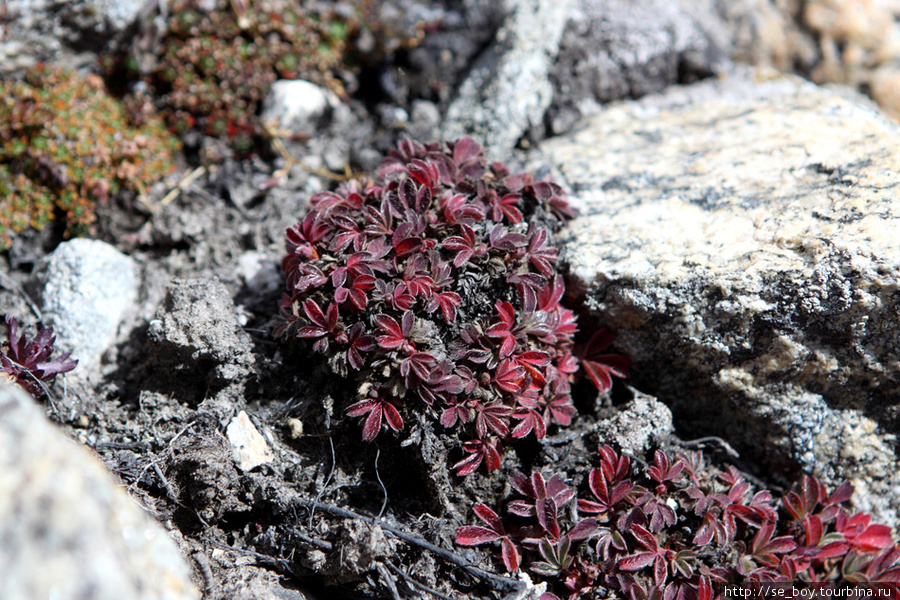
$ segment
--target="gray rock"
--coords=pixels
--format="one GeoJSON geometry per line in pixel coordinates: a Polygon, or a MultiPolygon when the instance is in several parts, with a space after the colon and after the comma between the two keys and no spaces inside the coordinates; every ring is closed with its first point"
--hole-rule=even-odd
{"type": "MultiPolygon", "coordinates": [[[[821,52],[812,34],[802,23],[800,2],[793,0],[786,2],[775,0],[677,0],[677,4],[699,22],[703,28],[734,61],[756,65],[773,67],[785,71],[809,72],[813,65],[821,60],[821,52]]],[[[812,0],[811,5],[819,1],[812,0]]]]}
{"type": "Polygon", "coordinates": [[[45,258],[36,270],[33,283],[37,289],[46,324],[54,327],[57,337],[57,349],[72,351],[72,357],[79,359],[79,372],[98,364],[102,355],[116,339],[119,326],[125,314],[134,307],[138,296],[139,279],[134,261],[105,242],[85,239],[73,239],[59,245],[55,251],[45,258]]]}
{"type": "Polygon", "coordinates": [[[436,104],[422,100],[415,100],[412,104],[410,114],[410,122],[407,128],[407,132],[413,139],[422,140],[438,140],[441,117],[440,112],[436,104]]]}
{"type": "Polygon", "coordinates": [[[115,36],[121,33],[132,23],[147,4],[147,0],[88,0],[77,2],[59,2],[48,0],[8,0],[4,2],[2,16],[7,19],[0,42],[0,75],[8,75],[28,68],[39,62],[52,62],[75,67],[84,66],[96,62],[96,55],[85,51],[99,51],[115,36]]]}
{"type": "Polygon", "coordinates": [[[698,23],[675,3],[663,0],[579,0],[574,6],[560,43],[559,55],[550,73],[554,98],[547,115],[547,122],[550,133],[558,134],[571,128],[582,115],[595,113],[600,109],[598,104],[620,99],[635,98],[660,91],[674,83],[689,83],[725,70],[730,63],[726,55],[698,23]]]}
{"type": "Polygon", "coordinates": [[[301,80],[280,80],[273,84],[265,100],[262,115],[263,122],[290,134],[303,134],[312,135],[319,129],[323,128],[331,119],[332,114],[340,105],[340,101],[334,93],[307,81],[301,80]]]}
{"type": "Polygon", "coordinates": [[[487,151],[498,158],[506,157],[528,129],[540,125],[545,112],[552,100],[552,88],[549,78],[549,71],[558,51],[564,27],[574,0],[528,0],[511,4],[512,9],[498,32],[492,45],[481,55],[460,87],[455,98],[448,108],[442,134],[448,140],[470,134],[486,147],[487,151]]]}
{"type": "Polygon", "coordinates": [[[217,279],[175,279],[168,287],[165,299],[150,324],[148,335],[151,343],[153,358],[161,372],[167,372],[182,394],[190,395],[194,393],[202,396],[208,391],[216,391],[230,384],[241,384],[250,376],[255,362],[249,337],[240,326],[233,301],[225,286],[217,279]]]}
{"type": "Polygon", "coordinates": [[[395,103],[406,107],[417,98],[427,98],[446,106],[457,86],[478,55],[489,42],[504,18],[506,9],[503,2],[492,0],[463,0],[456,2],[436,2],[417,0],[383,0],[377,4],[377,20],[382,23],[390,23],[393,31],[412,40],[417,36],[416,30],[427,24],[441,24],[437,29],[428,33],[415,48],[407,50],[408,65],[396,64],[387,68],[379,79],[380,88],[395,103]]]}
{"type": "Polygon", "coordinates": [[[724,436],[746,455],[762,460],[769,473],[785,475],[798,467],[822,477],[831,486],[846,478],[858,488],[857,505],[896,525],[900,503],[900,469],[895,452],[900,410],[896,400],[900,391],[900,254],[897,243],[900,219],[893,192],[900,183],[900,128],[872,107],[795,78],[764,71],[742,70],[720,80],[671,89],[664,94],[607,108],[570,135],[543,143],[538,161],[557,165],[562,183],[572,190],[583,216],[573,222],[568,246],[571,273],[595,316],[618,331],[617,346],[632,358],[634,385],[671,405],[678,428],[691,434],[724,436]]]}
{"type": "Polygon", "coordinates": [[[301,591],[286,587],[283,578],[271,570],[253,565],[236,564],[234,560],[224,560],[227,555],[224,551],[217,549],[212,552],[219,555],[217,561],[222,563],[222,573],[227,575],[227,580],[222,582],[218,597],[230,600],[314,600],[314,598],[301,591]]]}
{"type": "Polygon", "coordinates": [[[189,600],[201,597],[190,579],[190,572],[172,540],[113,480],[109,473],[91,453],[70,440],[51,424],[31,398],[15,387],[0,383],[0,512],[0,597],[10,600],[53,598],[61,600],[119,600],[126,597],[147,600],[189,600]]]}
{"type": "Polygon", "coordinates": [[[598,423],[598,429],[601,441],[618,447],[622,452],[635,456],[642,456],[648,450],[674,432],[672,413],[667,406],[654,397],[635,391],[635,397],[614,416],[598,423]]]}
{"type": "Polygon", "coordinates": [[[279,256],[251,250],[245,252],[238,257],[236,271],[246,287],[253,291],[257,296],[264,296],[282,288],[284,284],[282,274],[279,267],[279,256]]]}

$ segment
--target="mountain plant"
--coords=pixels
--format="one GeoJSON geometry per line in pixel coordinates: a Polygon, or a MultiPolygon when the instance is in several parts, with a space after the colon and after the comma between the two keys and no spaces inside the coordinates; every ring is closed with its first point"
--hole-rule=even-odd
{"type": "Polygon", "coordinates": [[[472,509],[482,524],[459,527],[455,541],[461,546],[498,545],[503,565],[510,573],[524,569],[551,586],[540,600],[559,600],[558,593],[571,599],[582,597],[614,597],[632,600],[662,599],[709,600],[734,596],[724,591],[730,585],[749,590],[768,584],[853,584],[876,583],[896,594],[900,580],[900,549],[887,526],[873,523],[869,514],[852,511],[848,505],[854,488],[846,482],[830,493],[818,480],[805,474],[794,488],[777,501],[768,490],[755,490],[731,465],[723,470],[708,466],[700,452],[670,454],[657,450],[651,464],[641,470],[633,469],[630,458],[603,445],[598,466],[590,471],[585,492],[580,495],[557,474],[515,472],[510,481],[513,495],[506,504],[505,518],[481,502],[472,509]]]}
{"type": "Polygon", "coordinates": [[[4,320],[6,325],[6,341],[0,344],[0,379],[19,385],[36,398],[43,396],[46,390],[45,385],[53,380],[58,375],[73,370],[77,364],[77,360],[68,360],[72,352],[67,352],[51,360],[56,339],[52,326],[40,329],[33,339],[29,339],[24,332],[20,336],[18,319],[7,315],[4,320]]]}
{"type": "MultiPolygon", "coordinates": [[[[454,142],[424,145],[406,139],[385,161],[374,179],[354,180],[311,198],[309,213],[286,233],[287,254],[282,263],[288,290],[281,303],[285,320],[279,334],[308,341],[314,351],[324,354],[332,370],[357,382],[357,400],[344,409],[347,416],[362,419],[362,438],[372,441],[384,431],[401,433],[412,410],[429,416],[462,441],[463,457],[453,466],[459,475],[468,475],[484,465],[488,473],[499,468],[503,443],[527,437],[543,438],[551,426],[568,426],[576,414],[571,395],[571,380],[580,367],[572,351],[577,318],[561,304],[566,288],[558,270],[559,252],[551,237],[574,214],[559,185],[524,174],[512,174],[501,164],[488,162],[481,147],[467,137],[454,142]]],[[[612,339],[604,331],[593,338],[583,364],[590,379],[603,391],[613,385],[610,376],[626,376],[629,362],[624,357],[600,353],[612,339]]]]}
{"type": "Polygon", "coordinates": [[[106,92],[102,80],[95,75],[81,76],[70,70],[39,65],[26,72],[25,79],[0,82],[0,252],[10,246],[14,235],[27,229],[41,230],[54,219],[63,219],[69,235],[85,234],[95,218],[95,207],[123,188],[142,194],[148,187],[174,168],[173,154],[179,147],[177,140],[168,133],[158,119],[150,118],[140,127],[131,126],[121,104],[106,92]]]}

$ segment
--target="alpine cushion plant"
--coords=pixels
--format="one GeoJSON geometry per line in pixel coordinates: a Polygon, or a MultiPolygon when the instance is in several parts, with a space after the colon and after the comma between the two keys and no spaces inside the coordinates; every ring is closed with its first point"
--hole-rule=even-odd
{"type": "MultiPolygon", "coordinates": [[[[471,474],[483,464],[489,472],[499,468],[503,442],[531,436],[541,439],[552,424],[567,426],[575,414],[569,384],[579,365],[572,352],[576,324],[574,314],[560,304],[565,288],[557,267],[560,250],[548,244],[552,234],[574,215],[559,185],[524,174],[511,175],[501,163],[488,164],[481,147],[467,137],[454,142],[426,145],[404,140],[377,171],[377,178],[346,182],[335,191],[313,195],[308,214],[286,233],[287,253],[282,265],[288,288],[282,302],[284,321],[278,334],[312,341],[312,350],[325,354],[332,369],[359,382],[357,401],[346,408],[346,415],[363,419],[363,439],[374,440],[384,428],[401,432],[410,411],[425,413],[460,436],[464,457],[454,467],[460,475],[471,474]]],[[[625,375],[625,358],[613,363],[601,356],[591,359],[610,366],[612,375],[625,375]]]]}
{"type": "MultiPolygon", "coordinates": [[[[266,131],[258,116],[259,108],[272,85],[278,79],[301,79],[329,87],[341,96],[346,95],[339,72],[348,68],[345,58],[351,38],[360,25],[354,11],[341,17],[321,3],[285,0],[172,0],[162,12],[166,28],[154,53],[140,51],[135,46],[130,53],[103,56],[102,65],[109,81],[116,84],[140,77],[157,93],[161,112],[172,130],[181,135],[195,129],[228,141],[236,152],[243,154],[252,151],[266,131]],[[149,72],[139,73],[142,67],[149,72]]],[[[139,102],[138,96],[131,96],[132,103],[139,102]]]]}
{"type": "Polygon", "coordinates": [[[0,82],[0,252],[8,250],[18,233],[30,230],[41,231],[52,221],[63,218],[67,235],[83,235],[90,231],[98,204],[107,201],[123,189],[142,195],[153,184],[175,168],[174,153],[179,147],[178,141],[166,131],[161,121],[149,114],[139,127],[130,122],[125,107],[106,91],[102,80],[94,75],[82,76],[71,70],[39,64],[27,70],[23,81],[11,79],[0,82]]]}
{"type": "Polygon", "coordinates": [[[556,474],[547,479],[540,473],[514,474],[511,483],[516,496],[507,503],[507,520],[482,503],[475,504],[474,513],[485,525],[467,525],[457,529],[456,544],[471,547],[499,541],[503,563],[510,573],[522,566],[551,585],[541,600],[558,600],[559,596],[622,597],[632,600],[658,599],[711,600],[722,597],[724,585],[805,582],[877,583],[897,592],[900,581],[900,547],[894,542],[890,527],[871,523],[870,515],[852,512],[847,505],[854,489],[846,482],[830,493],[815,478],[804,475],[794,489],[776,502],[769,490],[754,491],[737,470],[729,466],[724,471],[707,466],[700,452],[678,454],[674,459],[658,449],[651,464],[639,474],[632,469],[630,459],[605,446],[600,449],[600,464],[589,473],[587,491],[581,498],[556,474]]]}
{"type": "Polygon", "coordinates": [[[70,352],[65,353],[51,360],[56,339],[52,327],[42,328],[33,339],[29,340],[25,334],[18,336],[18,319],[7,315],[5,319],[7,340],[0,344],[0,380],[5,380],[19,385],[29,392],[36,399],[45,393],[44,384],[50,382],[58,375],[73,370],[77,364],[77,360],[69,360],[70,352]]]}

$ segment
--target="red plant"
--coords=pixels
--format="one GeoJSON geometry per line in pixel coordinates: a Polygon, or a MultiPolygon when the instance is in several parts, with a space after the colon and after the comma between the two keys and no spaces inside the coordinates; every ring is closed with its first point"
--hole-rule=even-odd
{"type": "Polygon", "coordinates": [[[605,354],[601,352],[611,345],[613,338],[611,331],[602,328],[593,335],[584,350],[581,360],[582,367],[590,379],[600,392],[608,391],[612,386],[612,376],[623,378],[627,377],[631,362],[626,357],[615,354],[605,354]]]}
{"type": "Polygon", "coordinates": [[[25,334],[18,335],[18,320],[11,316],[5,316],[4,320],[7,328],[6,339],[0,346],[0,377],[19,385],[36,398],[41,397],[45,392],[45,383],[49,383],[58,375],[73,370],[77,364],[78,360],[68,360],[72,352],[67,352],[51,360],[56,339],[52,327],[40,329],[33,339],[29,340],[25,334]]]}
{"type": "Polygon", "coordinates": [[[282,301],[284,320],[279,333],[311,341],[313,350],[326,355],[334,369],[364,383],[365,396],[345,410],[348,416],[364,418],[363,438],[373,440],[385,423],[390,431],[401,431],[407,410],[424,412],[460,436],[463,456],[454,467],[459,475],[471,474],[483,463],[489,472],[499,468],[502,443],[531,436],[543,438],[550,427],[569,425],[575,414],[570,389],[579,361],[572,355],[575,315],[560,304],[566,286],[556,269],[558,250],[550,245],[552,233],[571,216],[559,187],[522,176],[511,176],[501,164],[489,165],[480,146],[468,138],[449,143],[423,145],[405,139],[385,161],[374,180],[353,181],[311,197],[309,213],[286,233],[287,256],[282,262],[288,293],[282,301]]]}
{"type": "Polygon", "coordinates": [[[458,528],[456,539],[458,545],[465,546],[475,546],[496,541],[501,541],[502,557],[507,570],[514,572],[519,569],[520,556],[516,547],[506,532],[499,516],[487,506],[479,503],[474,506],[473,510],[481,521],[489,527],[477,526],[466,526],[458,528]]]}
{"type": "MultiPolygon", "coordinates": [[[[900,549],[887,526],[872,523],[869,515],[849,512],[845,505],[852,493],[852,485],[842,484],[829,496],[820,482],[805,475],[794,489],[783,497],[779,507],[768,490],[754,491],[733,466],[721,472],[705,466],[700,453],[680,454],[674,459],[660,450],[642,475],[632,472],[630,460],[604,445],[599,466],[591,471],[588,484],[593,499],[577,499],[577,511],[567,507],[576,494],[557,474],[547,479],[540,473],[512,475],[511,486],[517,495],[507,503],[510,522],[491,517],[490,532],[468,526],[457,529],[457,544],[474,547],[503,538],[503,563],[511,573],[524,565],[533,575],[545,579],[551,587],[541,600],[559,600],[559,592],[573,598],[602,594],[632,600],[659,599],[710,600],[721,597],[725,585],[776,582],[875,582],[900,592],[900,549]],[[507,561],[508,556],[522,556],[520,561],[507,561]],[[579,513],[594,514],[592,518],[582,518],[579,513]]],[[[479,517],[497,514],[480,504],[479,517]]]]}

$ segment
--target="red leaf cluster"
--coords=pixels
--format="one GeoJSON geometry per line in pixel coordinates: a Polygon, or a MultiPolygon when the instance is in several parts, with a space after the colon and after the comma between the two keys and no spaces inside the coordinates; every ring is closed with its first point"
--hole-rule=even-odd
{"type": "Polygon", "coordinates": [[[0,345],[0,379],[4,378],[21,386],[36,398],[41,397],[45,392],[44,384],[50,382],[58,375],[73,370],[77,364],[77,360],[68,360],[72,352],[67,352],[51,360],[56,339],[52,327],[42,328],[30,341],[24,333],[18,334],[18,319],[7,315],[5,319],[7,340],[0,345]]]}
{"type": "Polygon", "coordinates": [[[806,476],[777,503],[767,490],[755,491],[733,466],[721,471],[706,466],[700,453],[669,455],[659,450],[641,475],[632,471],[630,459],[605,446],[600,451],[600,465],[589,473],[588,498],[578,498],[574,510],[569,506],[576,494],[558,475],[514,474],[510,483],[517,494],[507,504],[508,519],[504,520],[481,503],[475,512],[489,527],[467,526],[457,529],[457,544],[470,547],[501,541],[503,563],[511,573],[524,565],[533,574],[547,580],[551,587],[541,600],[559,600],[557,593],[570,597],[619,597],[631,600],[716,600],[727,597],[724,586],[737,584],[850,582],[875,583],[897,592],[900,581],[900,549],[887,525],[873,524],[869,515],[850,511],[846,504],[854,489],[846,482],[830,494],[814,477],[806,476]]]}
{"type": "MultiPolygon", "coordinates": [[[[576,327],[574,314],[560,304],[565,291],[562,277],[557,272],[558,249],[550,245],[551,234],[573,215],[558,185],[526,175],[510,175],[501,164],[489,165],[480,146],[467,137],[451,143],[423,145],[406,139],[386,160],[374,180],[349,181],[334,191],[314,195],[309,213],[286,233],[287,254],[282,263],[288,291],[281,303],[285,321],[279,333],[312,341],[312,349],[332,359],[328,363],[358,379],[363,395],[347,409],[347,416],[363,418],[363,439],[373,440],[385,426],[398,433],[410,409],[430,415],[461,438],[462,457],[453,467],[463,476],[484,465],[489,472],[499,468],[503,442],[532,435],[543,439],[551,425],[569,425],[575,413],[569,387],[579,364],[572,352],[576,327]]],[[[607,363],[611,375],[625,376],[614,357],[589,355],[588,376],[607,363]]]]}

